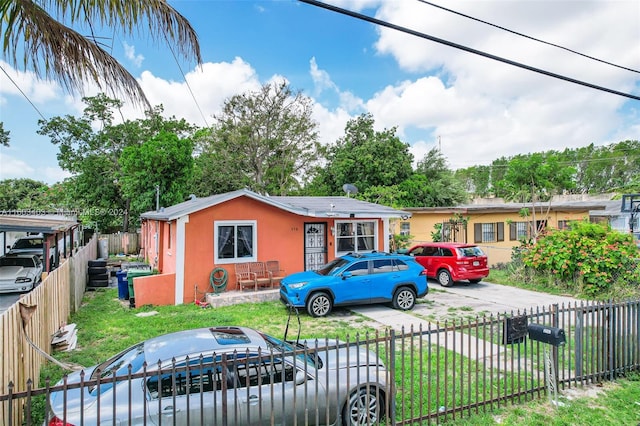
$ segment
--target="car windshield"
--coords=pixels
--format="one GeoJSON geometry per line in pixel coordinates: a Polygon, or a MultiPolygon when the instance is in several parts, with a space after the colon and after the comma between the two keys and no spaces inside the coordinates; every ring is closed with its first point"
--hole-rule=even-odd
{"type": "Polygon", "coordinates": [[[319,274],[327,276],[332,275],[336,272],[335,271],[345,266],[349,261],[343,258],[339,257],[330,262],[319,269],[315,271],[319,274]]]}
{"type": "Polygon", "coordinates": [[[128,367],[130,364],[132,373],[137,372],[142,366],[144,362],[144,343],[141,343],[130,348],[111,358],[96,367],[90,378],[93,380],[97,379],[99,374],[100,378],[103,379],[115,376],[124,375],[128,373],[128,367]]]}
{"type": "Polygon", "coordinates": [[[18,239],[14,244],[13,249],[38,249],[38,248],[42,249],[43,247],[43,240],[41,239],[18,239]]]}
{"type": "Polygon", "coordinates": [[[12,258],[8,257],[6,258],[0,258],[0,266],[18,266],[31,268],[35,267],[34,259],[28,258],[12,258]]]}
{"type": "MultiPolygon", "coordinates": [[[[302,345],[295,346],[288,342],[279,339],[272,336],[260,333],[267,343],[270,350],[281,352],[293,352],[297,350],[303,349],[306,347],[302,345]]],[[[307,363],[310,369],[316,369],[315,358],[311,353],[307,353],[309,354],[305,358],[305,354],[299,354],[295,357],[303,363],[307,363]]]]}
{"type": "Polygon", "coordinates": [[[464,257],[471,257],[480,256],[484,255],[483,251],[478,247],[476,246],[473,246],[469,247],[465,247],[459,248],[459,250],[460,254],[464,257]]]}

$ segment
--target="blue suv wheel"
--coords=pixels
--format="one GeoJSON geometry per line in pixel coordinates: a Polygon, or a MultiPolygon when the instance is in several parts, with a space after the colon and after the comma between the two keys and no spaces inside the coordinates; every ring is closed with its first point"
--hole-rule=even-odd
{"type": "Polygon", "coordinates": [[[317,293],[312,295],[309,299],[307,303],[307,311],[311,316],[316,317],[322,317],[327,315],[331,312],[332,308],[332,302],[330,297],[325,293],[317,293]]]}

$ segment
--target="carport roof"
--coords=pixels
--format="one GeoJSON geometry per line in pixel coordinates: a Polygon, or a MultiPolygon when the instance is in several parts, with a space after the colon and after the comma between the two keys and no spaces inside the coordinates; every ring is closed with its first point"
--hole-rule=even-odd
{"type": "Polygon", "coordinates": [[[46,234],[50,234],[61,231],[65,231],[79,224],[77,217],[73,215],[53,213],[33,214],[26,214],[18,211],[9,213],[0,214],[0,232],[33,232],[46,234]]]}
{"type": "Polygon", "coordinates": [[[410,212],[393,209],[389,207],[342,196],[315,197],[277,196],[265,196],[246,189],[201,198],[193,198],[187,201],[168,207],[163,208],[159,211],[151,211],[141,214],[142,219],[163,220],[173,220],[186,215],[242,196],[246,196],[291,213],[312,217],[361,218],[390,218],[406,216],[411,216],[410,212]]]}

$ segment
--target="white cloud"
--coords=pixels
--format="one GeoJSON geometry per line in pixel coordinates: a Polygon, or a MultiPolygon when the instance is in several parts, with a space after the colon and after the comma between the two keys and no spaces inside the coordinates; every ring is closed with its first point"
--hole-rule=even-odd
{"type": "Polygon", "coordinates": [[[214,63],[208,62],[186,74],[186,82],[168,81],[156,76],[149,71],[144,71],[139,80],[142,87],[152,105],[162,104],[166,115],[184,118],[189,122],[194,123],[200,126],[205,126],[205,121],[210,125],[213,121],[212,116],[220,111],[226,99],[236,94],[260,89],[261,84],[254,69],[241,58],[237,57],[231,62],[214,63]]]}
{"type": "Polygon", "coordinates": [[[340,137],[344,135],[344,130],[347,122],[353,118],[347,111],[341,108],[330,110],[318,103],[314,103],[313,118],[318,124],[318,130],[321,144],[333,144],[340,137]]]}
{"type": "Polygon", "coordinates": [[[6,102],[4,96],[26,96],[29,100],[35,104],[42,103],[57,99],[60,95],[60,88],[58,84],[52,81],[39,79],[32,71],[20,71],[16,70],[7,63],[0,60],[0,66],[7,73],[0,73],[0,95],[3,99],[2,103],[6,102]]]}
{"type": "MultiPolygon", "coordinates": [[[[634,101],[503,64],[430,41],[379,27],[373,53],[387,62],[391,57],[402,71],[401,77],[391,71],[383,86],[363,89],[372,94],[363,99],[355,87],[340,87],[332,78],[331,57],[322,52],[323,46],[311,54],[307,71],[313,86],[301,88],[314,99],[313,119],[318,123],[321,143],[332,143],[343,135],[347,121],[364,112],[372,112],[378,130],[397,126],[400,138],[410,144],[417,162],[440,141],[443,152],[453,168],[485,164],[499,157],[551,149],[560,149],[639,138],[640,132],[640,109],[634,101]]],[[[444,6],[496,24],[636,69],[640,69],[639,16],[636,0],[602,1],[562,1],[540,0],[521,2],[450,0],[444,6]]],[[[415,1],[333,0],[333,4],[374,15],[379,18],[483,51],[616,90],[638,92],[638,74],[597,63],[539,43],[533,42],[415,1]]],[[[163,104],[166,116],[180,117],[199,126],[210,125],[226,99],[236,94],[259,90],[263,83],[292,79],[301,71],[281,67],[272,75],[261,75],[252,63],[238,56],[230,62],[207,62],[173,81],[165,76],[169,71],[150,68],[139,75],[138,80],[152,105],[163,104]]],[[[25,101],[13,83],[0,72],[0,104],[5,125],[16,138],[23,127],[31,128],[31,134],[22,135],[11,148],[2,152],[0,178],[28,176],[55,176],[59,169],[32,165],[30,150],[48,158],[48,164],[55,164],[55,147],[37,148],[32,128],[37,118],[11,115],[8,107],[25,101]]],[[[32,73],[14,71],[4,61],[0,64],[47,118],[58,115],[81,115],[85,105],[79,96],[64,96],[56,83],[38,80],[32,73]]],[[[153,59],[153,51],[146,60],[134,47],[124,43],[127,59],[147,68],[153,59]]],[[[126,119],[142,118],[143,111],[127,102],[121,111],[126,119]]],[[[84,93],[90,97],[100,92],[99,88],[88,84],[84,93]]],[[[390,67],[365,70],[354,68],[352,72],[389,72],[390,67]]],[[[363,44],[365,52],[373,44],[363,44]]]]}
{"type": "Polygon", "coordinates": [[[135,51],[135,47],[128,44],[129,43],[123,42],[123,46],[125,53],[126,58],[138,68],[141,67],[143,62],[145,58],[142,54],[136,54],[135,51]]]}
{"type": "Polygon", "coordinates": [[[3,167],[0,167],[0,180],[15,178],[30,178],[35,179],[33,176],[35,169],[25,161],[10,155],[6,154],[6,148],[0,148],[0,163],[3,167]]]}
{"type": "MultiPolygon", "coordinates": [[[[386,127],[398,125],[401,136],[419,130],[430,130],[433,142],[414,142],[413,153],[426,152],[428,146],[435,146],[437,136],[441,136],[443,152],[452,167],[465,167],[520,153],[577,147],[595,142],[638,137],[638,115],[621,118],[619,114],[627,99],[499,63],[416,37],[385,29],[381,31],[376,47],[381,54],[393,56],[401,67],[417,77],[385,88],[374,95],[366,104],[378,124],[386,127]],[[436,70],[439,76],[422,77],[422,74],[436,70]]],[[[446,7],[550,41],[604,58],[615,59],[631,67],[640,68],[640,43],[629,44],[629,40],[638,40],[639,15],[636,2],[553,2],[553,14],[539,2],[478,2],[456,1],[446,3],[446,7]]],[[[416,2],[384,2],[376,17],[438,37],[574,78],[623,91],[630,90],[638,82],[637,74],[596,63],[560,50],[521,38],[416,2]]]]}
{"type": "Polygon", "coordinates": [[[338,91],[338,89],[334,82],[330,79],[329,73],[324,70],[319,69],[315,57],[312,57],[310,61],[310,74],[312,78],[314,85],[314,93],[316,96],[320,95],[323,91],[327,90],[338,91]]]}
{"type": "Polygon", "coordinates": [[[345,110],[353,114],[358,114],[365,111],[365,106],[363,100],[350,91],[342,91],[333,81],[329,73],[318,67],[315,57],[311,57],[309,72],[314,84],[313,94],[317,102],[321,102],[321,99],[325,98],[336,97],[338,103],[335,110],[345,110]]]}

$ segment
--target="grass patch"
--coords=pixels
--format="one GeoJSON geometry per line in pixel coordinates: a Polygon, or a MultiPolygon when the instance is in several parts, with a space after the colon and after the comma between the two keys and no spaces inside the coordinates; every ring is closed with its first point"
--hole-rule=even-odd
{"type": "MultiPolygon", "coordinates": [[[[548,399],[535,400],[522,404],[505,406],[491,413],[484,413],[460,420],[451,420],[439,423],[445,425],[484,426],[488,425],[531,426],[549,425],[554,426],[591,425],[607,425],[618,426],[637,425],[640,421],[640,379],[631,377],[627,379],[622,379],[614,383],[607,383],[600,387],[595,387],[599,392],[578,392],[587,395],[569,398],[563,395],[559,398],[563,405],[557,407],[549,403],[548,399]]],[[[593,385],[586,390],[594,390],[593,385]]]]}
{"type": "MultiPolygon", "coordinates": [[[[138,342],[158,335],[186,329],[224,325],[235,325],[252,327],[278,337],[283,337],[289,313],[281,302],[248,303],[225,307],[204,309],[193,305],[129,308],[128,304],[118,300],[116,288],[87,292],[82,308],[69,319],[78,325],[79,345],[77,351],[54,354],[59,360],[86,366],[93,365],[138,342]]],[[[396,354],[402,353],[395,364],[398,409],[398,421],[402,415],[415,415],[432,412],[442,406],[450,408],[474,403],[489,395],[505,394],[521,385],[505,375],[493,377],[485,364],[471,361],[463,356],[439,347],[425,348],[433,343],[410,339],[397,341],[396,354]],[[463,367],[452,376],[451,365],[463,367]],[[439,389],[432,384],[437,380],[441,383],[439,389]],[[418,351],[423,345],[426,352],[418,351]]],[[[567,405],[556,409],[548,404],[547,400],[533,401],[522,400],[523,404],[504,403],[498,406],[480,408],[478,413],[465,412],[463,418],[457,412],[455,420],[444,416],[437,424],[489,425],[498,424],[517,425],[636,424],[640,421],[640,376],[635,375],[608,389],[606,395],[593,399],[580,399],[568,401],[562,396],[567,405]]],[[[327,318],[312,318],[302,312],[300,318],[300,338],[335,338],[352,341],[374,337],[378,324],[344,309],[337,309],[327,318]]],[[[42,371],[42,376],[57,381],[65,372],[49,363],[42,371]]],[[[293,317],[289,326],[289,338],[295,338],[298,330],[298,320],[293,317]]],[[[384,344],[374,349],[390,365],[384,344]]],[[[471,308],[462,307],[451,312],[457,315],[466,315],[471,308]]],[[[477,337],[490,341],[501,335],[497,332],[477,337]]],[[[533,377],[524,375],[528,382],[533,377]]],[[[41,411],[37,406],[33,412],[41,411]]]]}
{"type": "MultiPolygon", "coordinates": [[[[135,309],[129,309],[128,304],[119,301],[116,289],[99,290],[86,293],[81,309],[71,316],[70,322],[77,324],[78,334],[78,347],[76,351],[56,353],[56,357],[61,360],[87,367],[98,363],[126,348],[146,339],[168,333],[195,328],[230,325],[245,326],[255,328],[279,338],[283,337],[288,318],[289,312],[281,302],[248,303],[216,308],[203,308],[190,304],[175,306],[145,306],[135,309]],[[138,314],[151,314],[144,317],[138,314]]],[[[368,319],[354,314],[346,310],[336,309],[329,318],[313,318],[304,314],[300,314],[300,338],[324,337],[354,340],[358,335],[362,337],[367,333],[375,332],[368,319]]],[[[294,315],[291,319],[288,338],[295,338],[298,330],[297,320],[294,315]]],[[[60,378],[61,374],[55,374],[51,377],[60,378]]]]}

